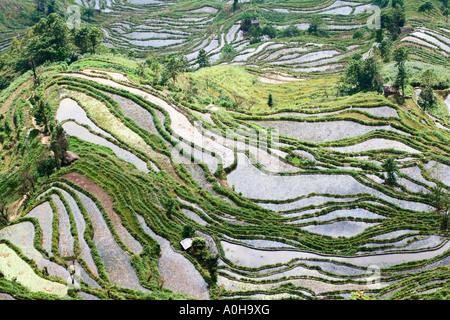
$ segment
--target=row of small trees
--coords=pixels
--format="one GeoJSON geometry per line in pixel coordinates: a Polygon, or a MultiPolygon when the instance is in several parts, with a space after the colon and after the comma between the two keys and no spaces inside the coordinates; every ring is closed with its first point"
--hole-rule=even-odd
{"type": "Polygon", "coordinates": [[[76,59],[77,54],[84,54],[90,52],[95,53],[97,48],[101,42],[103,35],[101,31],[96,27],[92,27],[82,26],[81,28],[70,30],[66,23],[60,15],[56,13],[52,13],[30,28],[22,39],[13,38],[10,50],[4,55],[0,57],[0,76],[11,80],[7,81],[2,80],[0,89],[5,88],[16,75],[32,69],[36,84],[39,85],[39,78],[37,72],[37,67],[47,62],[66,61],[69,63],[76,59]]]}

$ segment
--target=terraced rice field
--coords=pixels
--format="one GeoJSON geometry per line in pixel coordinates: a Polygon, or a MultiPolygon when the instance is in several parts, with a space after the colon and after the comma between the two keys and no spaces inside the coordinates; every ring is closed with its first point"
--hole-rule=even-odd
{"type": "MultiPolygon", "coordinates": [[[[199,50],[204,49],[214,66],[209,69],[189,72],[174,81],[181,89],[171,91],[124,71],[137,60],[105,55],[83,57],[69,66],[48,68],[40,86],[51,108],[50,117],[67,132],[70,148],[80,159],[41,179],[41,184],[21,201],[10,224],[0,229],[0,272],[9,283],[15,281],[38,297],[102,299],[347,299],[354,290],[380,299],[411,299],[449,290],[450,237],[440,226],[442,216],[429,198],[434,186],[450,189],[450,159],[448,117],[439,120],[418,109],[412,100],[401,105],[377,93],[363,93],[348,97],[335,97],[320,93],[339,81],[334,76],[355,53],[368,53],[370,46],[346,36],[339,45],[332,41],[280,41],[271,38],[251,45],[241,30],[239,19],[221,19],[222,4],[194,2],[182,10],[176,2],[153,0],[76,1],[79,5],[96,8],[109,16],[102,25],[106,46],[162,53],[180,52],[194,68],[199,50]],[[198,86],[199,98],[204,92],[221,97],[238,92],[255,98],[254,107],[229,108],[206,99],[194,104],[183,95],[184,84],[190,80],[198,86]],[[221,87],[219,78],[205,84],[201,81],[218,70],[243,76],[228,88],[221,87]],[[383,162],[391,156],[395,163],[397,183],[390,186],[383,162]],[[185,250],[182,244],[185,239],[203,240],[203,251],[185,250]],[[286,99],[274,108],[264,106],[268,92],[286,99]],[[228,44],[237,51],[229,62],[221,59],[221,49],[228,44]],[[327,81],[313,75],[331,73],[327,81]],[[246,90],[248,81],[257,89],[246,90]]],[[[361,26],[368,17],[369,1],[326,1],[293,5],[289,2],[262,2],[257,4],[263,23],[273,17],[277,30],[293,25],[306,30],[312,17],[323,16],[330,30],[343,33],[361,26]]],[[[18,100],[30,97],[31,76],[29,72],[8,95],[4,121],[16,130],[24,154],[34,159],[35,153],[26,154],[32,143],[43,148],[48,138],[32,120],[30,104],[18,109],[18,100]],[[15,121],[23,113],[23,123],[15,121]]],[[[398,42],[418,44],[444,57],[450,55],[447,31],[419,27],[398,42]]],[[[1,179],[17,171],[13,158],[1,158],[11,164],[0,172],[1,179]]]]}
{"type": "MultiPolygon", "coordinates": [[[[174,10],[164,10],[175,3],[168,1],[139,1],[135,2],[113,1],[101,5],[99,0],[91,2],[78,0],[78,4],[92,7],[107,14],[108,19],[102,28],[105,38],[104,44],[109,47],[120,48],[133,48],[140,51],[147,50],[170,53],[175,52],[182,52],[193,67],[197,66],[196,61],[200,49],[205,49],[211,64],[222,63],[221,50],[226,45],[232,46],[236,51],[233,64],[255,65],[269,69],[283,69],[287,72],[295,71],[300,73],[323,72],[335,72],[343,67],[342,61],[347,57],[357,52],[364,53],[368,48],[350,40],[348,45],[337,50],[335,46],[297,41],[285,42],[273,42],[265,38],[260,44],[252,45],[240,29],[241,21],[237,15],[229,19],[221,20],[219,9],[232,5],[219,3],[214,6],[204,5],[200,3],[191,5],[191,9],[178,9],[176,5],[174,10]],[[148,14],[151,10],[155,14],[148,14]]],[[[359,28],[365,25],[370,5],[364,1],[359,2],[339,1],[318,1],[313,10],[301,10],[302,4],[298,5],[295,9],[282,2],[276,5],[285,5],[285,8],[278,8],[266,3],[256,4],[263,20],[272,20],[275,15],[280,22],[271,23],[276,29],[285,29],[291,25],[303,30],[308,29],[310,19],[317,15],[325,17],[326,29],[333,31],[346,31],[359,28]],[[288,20],[289,24],[282,22],[288,20]]]]}
{"type": "MultiPolygon", "coordinates": [[[[436,214],[423,195],[439,181],[448,184],[448,171],[443,163],[445,146],[436,141],[436,149],[429,149],[425,141],[410,138],[415,132],[404,121],[405,113],[386,100],[384,106],[360,109],[383,123],[340,121],[319,121],[337,113],[317,113],[314,122],[298,122],[294,120],[312,117],[301,110],[255,117],[229,112],[230,121],[246,125],[248,132],[234,131],[225,135],[213,120],[210,129],[196,127],[186,107],[168,101],[156,90],[121,81],[113,71],[106,77],[88,69],[75,72],[54,73],[52,85],[59,86],[55,116],[75,143],[73,150],[82,158],[47,183],[29,212],[11,226],[0,230],[3,251],[11,243],[36,264],[34,276],[46,281],[41,271],[45,267],[49,274],[64,281],[70,280],[69,264],[50,262],[49,258],[60,257],[73,261],[81,286],[75,288],[78,296],[94,298],[96,289],[108,283],[132,290],[140,295],[155,295],[161,285],[178,294],[202,299],[243,297],[268,298],[293,296],[299,298],[344,297],[352,291],[361,290],[382,297],[408,282],[405,271],[413,274],[424,269],[441,270],[439,266],[447,264],[449,242],[446,236],[435,234],[436,214]],[[210,273],[180,247],[180,223],[191,225],[210,241],[218,254],[217,291],[212,289],[210,273]],[[386,186],[380,160],[390,154],[401,167],[403,189],[386,186]],[[270,153],[265,139],[258,141],[250,128],[258,123],[262,135],[270,126],[278,130],[281,137],[270,153]],[[160,251],[149,273],[137,267],[144,254],[156,246],[160,251]],[[166,216],[164,198],[175,193],[180,210],[170,218],[166,216]],[[309,153],[312,164],[305,167],[286,156],[295,149],[300,158],[309,153]],[[371,268],[382,271],[376,283],[370,282],[371,268]],[[171,145],[176,140],[185,151],[181,157],[171,145]],[[219,168],[219,162],[227,170],[216,178],[212,176],[219,168]],[[211,163],[199,167],[200,173],[192,170],[209,159],[211,163]],[[374,162],[374,169],[366,170],[365,163],[374,162]],[[274,117],[286,117],[290,120],[268,120],[274,117]],[[435,173],[439,164],[444,176],[435,173]],[[161,175],[161,168],[173,168],[161,175]]],[[[3,273],[7,266],[0,264],[3,273]]]]}

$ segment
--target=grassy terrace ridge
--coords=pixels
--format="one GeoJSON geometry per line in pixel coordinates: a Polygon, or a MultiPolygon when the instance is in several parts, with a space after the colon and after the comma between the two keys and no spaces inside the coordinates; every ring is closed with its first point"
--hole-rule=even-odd
{"type": "MultiPolygon", "coordinates": [[[[360,294],[369,299],[448,300],[450,287],[450,239],[448,218],[450,186],[450,85],[448,57],[450,30],[439,0],[432,0],[432,10],[418,10],[423,1],[403,0],[404,25],[413,26],[415,31],[398,34],[384,21],[382,39],[364,24],[371,14],[363,11],[374,1],[250,1],[237,4],[219,1],[130,2],[72,1],[83,6],[81,27],[93,40],[84,39],[81,31],[65,29],[64,13],[68,3],[54,2],[64,18],[49,13],[48,4],[40,14],[31,1],[18,1],[14,8],[31,11],[28,15],[12,13],[9,1],[0,1],[0,7],[9,8],[0,17],[0,51],[1,88],[0,95],[0,295],[17,299],[122,300],[225,299],[351,299],[360,294]],[[272,25],[273,37],[241,32],[242,21],[258,18],[261,28],[272,25]],[[383,85],[398,85],[400,67],[406,67],[407,81],[397,94],[383,95],[383,85]],[[62,33],[42,32],[49,24],[62,33]],[[193,239],[190,249],[183,248],[185,238],[193,239]],[[308,26],[319,21],[316,33],[308,26]],[[197,59],[201,51],[208,61],[197,59]],[[25,34],[35,19],[38,24],[25,34]],[[20,39],[12,39],[20,31],[20,39]]],[[[393,14],[392,1],[387,1],[381,15],[393,14]]]]}

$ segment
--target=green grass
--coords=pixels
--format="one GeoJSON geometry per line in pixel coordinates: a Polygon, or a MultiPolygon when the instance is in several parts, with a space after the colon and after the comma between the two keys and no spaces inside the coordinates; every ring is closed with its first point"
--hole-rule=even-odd
{"type": "MultiPolygon", "coordinates": [[[[248,72],[245,68],[237,66],[215,66],[217,67],[204,68],[192,73],[187,74],[186,77],[192,81],[198,93],[194,96],[201,102],[204,101],[204,104],[212,103],[219,107],[221,102],[229,100],[239,105],[243,109],[247,109],[252,106],[257,110],[270,110],[267,104],[269,94],[272,94],[274,101],[274,108],[280,108],[292,104],[311,100],[311,96],[320,97],[324,96],[327,91],[330,95],[336,79],[327,79],[303,81],[293,81],[281,84],[272,84],[259,81],[259,76],[264,77],[264,74],[259,75],[248,72]]],[[[185,90],[188,90],[188,82],[181,78],[178,82],[179,87],[185,90]]]]}

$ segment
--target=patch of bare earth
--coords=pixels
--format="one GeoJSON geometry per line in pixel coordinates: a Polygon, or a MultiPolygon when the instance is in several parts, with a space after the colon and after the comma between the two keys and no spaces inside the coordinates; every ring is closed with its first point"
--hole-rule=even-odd
{"type": "Polygon", "coordinates": [[[101,203],[113,225],[117,232],[121,235],[124,228],[120,217],[113,208],[113,200],[108,193],[99,186],[78,173],[70,173],[62,176],[62,177],[74,183],[90,193],[96,197],[101,203]]]}

